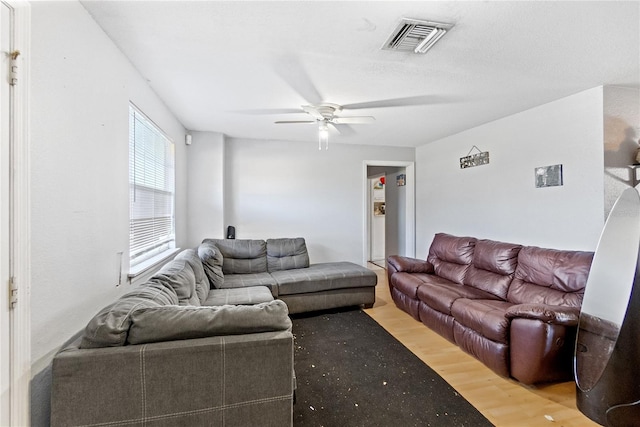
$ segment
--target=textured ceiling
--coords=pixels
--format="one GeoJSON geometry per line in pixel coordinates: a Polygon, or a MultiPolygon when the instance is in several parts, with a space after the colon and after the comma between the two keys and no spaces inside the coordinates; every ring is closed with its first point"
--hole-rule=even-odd
{"type": "Polygon", "coordinates": [[[85,8],[152,86],[188,130],[221,132],[232,137],[317,142],[317,127],[302,124],[276,125],[275,120],[304,120],[310,117],[300,111],[300,105],[327,102],[358,107],[343,111],[342,115],[373,115],[375,124],[342,126],[342,135],[331,133],[332,143],[417,146],[599,85],[618,85],[640,88],[640,2],[544,1],[411,1],[335,1],[224,1],[83,1],[85,8]],[[380,49],[402,17],[452,23],[456,26],[424,56],[380,49]]]}

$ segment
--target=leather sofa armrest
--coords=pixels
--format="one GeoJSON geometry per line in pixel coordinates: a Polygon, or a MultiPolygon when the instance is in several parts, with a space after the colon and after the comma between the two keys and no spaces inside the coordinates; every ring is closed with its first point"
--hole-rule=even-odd
{"type": "Polygon", "coordinates": [[[392,255],[387,258],[388,265],[394,268],[396,272],[423,273],[434,273],[434,266],[430,262],[423,260],[395,255],[392,255]]]}
{"type": "Polygon", "coordinates": [[[505,315],[508,319],[519,318],[525,318],[537,320],[548,323],[566,326],[576,326],[578,323],[580,309],[576,307],[555,306],[542,304],[519,304],[513,306],[508,309],[505,315]]]}

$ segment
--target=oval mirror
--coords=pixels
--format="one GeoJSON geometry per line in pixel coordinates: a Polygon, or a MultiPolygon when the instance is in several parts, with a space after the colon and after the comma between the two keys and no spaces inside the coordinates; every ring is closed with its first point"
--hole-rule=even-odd
{"type": "Polygon", "coordinates": [[[579,320],[574,362],[576,382],[581,391],[589,391],[596,385],[606,367],[619,335],[620,328],[624,320],[637,270],[640,245],[640,194],[633,188],[629,188],[619,197],[608,217],[600,238],[589,273],[579,320]]]}

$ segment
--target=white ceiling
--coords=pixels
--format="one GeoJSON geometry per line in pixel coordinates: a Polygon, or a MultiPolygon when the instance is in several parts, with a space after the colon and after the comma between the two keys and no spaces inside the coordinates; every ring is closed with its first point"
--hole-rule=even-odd
{"type": "Polygon", "coordinates": [[[303,124],[277,125],[273,121],[309,119],[305,112],[294,113],[301,105],[328,102],[362,108],[343,111],[342,115],[375,115],[375,124],[352,125],[331,136],[332,143],[416,146],[600,85],[619,85],[640,88],[640,2],[608,1],[414,1],[408,2],[386,1],[226,1],[82,1],[85,8],[146,79],[188,130],[221,132],[232,137],[317,142],[317,127],[303,124]],[[425,56],[380,49],[402,17],[456,24],[425,56]]]}

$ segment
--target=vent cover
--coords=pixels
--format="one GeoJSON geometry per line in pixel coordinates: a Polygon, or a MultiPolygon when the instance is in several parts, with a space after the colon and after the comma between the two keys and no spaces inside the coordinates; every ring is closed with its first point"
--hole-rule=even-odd
{"type": "Polygon", "coordinates": [[[426,53],[445,33],[453,27],[453,24],[442,23],[403,18],[383,46],[382,49],[412,52],[422,54],[426,53]]]}

